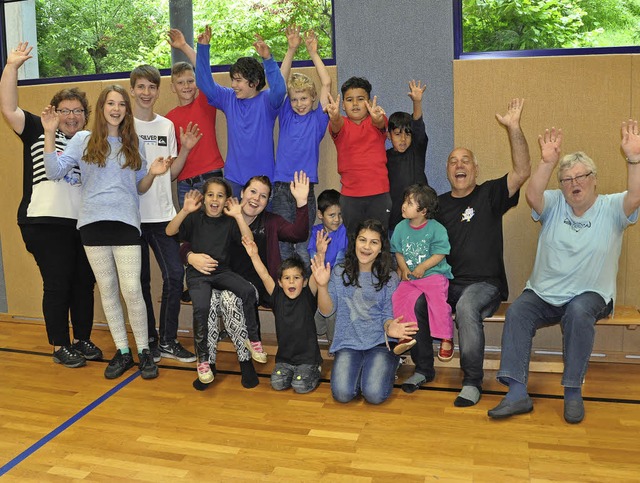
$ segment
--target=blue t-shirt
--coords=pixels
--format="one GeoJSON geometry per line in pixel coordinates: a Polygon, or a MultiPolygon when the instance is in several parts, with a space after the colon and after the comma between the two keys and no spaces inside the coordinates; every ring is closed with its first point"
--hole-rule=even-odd
{"type": "Polygon", "coordinates": [[[638,218],[638,209],[628,217],[624,214],[623,205],[624,193],[597,196],[595,203],[580,217],[575,215],[560,190],[546,190],[544,194],[544,208],[541,215],[532,210],[532,216],[535,221],[540,221],[542,228],[540,232],[533,271],[525,287],[532,290],[550,305],[562,306],[579,294],[589,291],[599,293],[607,303],[616,297],[616,279],[623,234],[627,226],[636,222],[638,218]]]}
{"type": "Polygon", "coordinates": [[[275,167],[274,182],[291,182],[294,177],[294,172],[302,170],[306,173],[312,183],[318,183],[319,146],[326,132],[329,118],[320,105],[305,115],[299,115],[292,109],[289,97],[287,97],[279,110],[279,135],[275,167]]]}
{"type": "Polygon", "coordinates": [[[228,148],[224,170],[225,178],[243,186],[252,177],[258,175],[266,175],[273,181],[274,159],[274,151],[273,130],[278,111],[286,92],[285,84],[277,64],[272,58],[263,60],[266,75],[270,88],[259,92],[255,97],[247,99],[238,99],[233,89],[218,85],[212,78],[209,61],[210,45],[199,44],[197,50],[196,82],[198,87],[207,98],[209,104],[225,112],[227,124],[228,148]]]}
{"type": "MultiPolygon", "coordinates": [[[[325,263],[329,261],[331,268],[343,261],[348,244],[348,237],[346,228],[342,223],[337,230],[328,234],[329,239],[331,240],[327,247],[327,250],[325,256],[325,263]]],[[[316,237],[318,232],[324,229],[324,225],[321,223],[316,225],[312,228],[307,249],[310,257],[313,258],[317,252],[316,245],[316,237]]]]}
{"type": "MultiPolygon", "coordinates": [[[[402,254],[409,270],[413,271],[417,266],[435,254],[449,255],[450,251],[450,246],[447,232],[443,225],[433,219],[428,220],[426,224],[420,228],[411,227],[409,220],[404,219],[395,227],[391,240],[391,252],[402,254]]],[[[453,278],[450,266],[447,262],[445,257],[437,264],[424,272],[423,278],[435,274],[442,274],[449,279],[453,278]]],[[[416,279],[411,274],[409,279],[416,279]]]]}
{"type": "MultiPolygon", "coordinates": [[[[344,268],[341,264],[332,270],[328,288],[336,315],[334,339],[330,349],[331,354],[341,349],[367,350],[385,343],[384,328],[384,322],[393,318],[392,295],[398,284],[398,278],[396,273],[392,271],[390,281],[378,292],[374,286],[377,281],[371,272],[361,272],[358,280],[360,287],[344,285],[342,275],[344,268]]],[[[327,316],[332,314],[322,314],[327,316]]]]}

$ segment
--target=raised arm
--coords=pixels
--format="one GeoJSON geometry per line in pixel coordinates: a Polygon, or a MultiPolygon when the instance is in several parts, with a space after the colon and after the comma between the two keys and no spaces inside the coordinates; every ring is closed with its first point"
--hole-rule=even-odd
{"type": "Polygon", "coordinates": [[[185,130],[180,126],[179,130],[180,134],[180,143],[181,149],[177,156],[173,161],[171,165],[171,177],[172,181],[178,177],[183,168],[187,158],[190,152],[200,140],[203,135],[200,131],[197,124],[193,124],[189,122],[185,130]]]}
{"type": "Polygon", "coordinates": [[[144,194],[149,190],[156,176],[162,175],[169,170],[174,159],[170,156],[166,157],[158,157],[150,165],[146,175],[137,183],[138,194],[144,194]]]}
{"type": "Polygon", "coordinates": [[[330,121],[329,126],[330,130],[333,135],[337,135],[340,131],[344,124],[344,120],[340,113],[340,94],[335,101],[331,95],[332,94],[328,94],[328,102],[326,106],[326,111],[329,116],[330,121]]]}
{"type": "Polygon", "coordinates": [[[43,160],[47,177],[51,180],[57,180],[63,178],[73,166],[77,165],[77,160],[72,157],[69,153],[73,138],[69,143],[64,153],[58,154],[55,147],[56,132],[59,122],[59,116],[52,105],[48,105],[41,114],[41,120],[44,131],[44,143],[43,160]]]}
{"type": "MultiPolygon", "coordinates": [[[[184,200],[183,207],[168,224],[165,230],[166,235],[171,236],[178,234],[180,226],[189,214],[198,210],[202,205],[203,194],[198,190],[191,190],[186,193],[184,200]]],[[[189,251],[186,256],[188,262],[189,255],[193,252],[189,251]]]]}
{"type": "Polygon", "coordinates": [[[33,47],[29,47],[28,42],[20,42],[18,46],[10,51],[0,79],[0,110],[10,126],[16,133],[22,134],[25,124],[25,115],[21,108],[18,107],[18,90],[17,86],[18,76],[18,70],[27,60],[32,58],[31,53],[33,47]]]}
{"type": "Polygon", "coordinates": [[[270,275],[268,270],[259,255],[258,248],[253,239],[243,236],[242,239],[242,243],[246,250],[250,258],[256,272],[259,276],[265,287],[265,288],[269,295],[272,295],[275,288],[275,281],[270,275]]]}
{"type": "Polygon", "coordinates": [[[536,213],[541,214],[544,208],[544,192],[552,175],[554,169],[559,160],[561,150],[562,138],[562,130],[552,127],[551,130],[546,129],[544,134],[538,137],[541,150],[541,160],[539,165],[529,181],[526,192],[526,199],[528,204],[536,213]]]}
{"type": "Polygon", "coordinates": [[[324,111],[328,103],[328,97],[331,91],[332,81],[327,69],[318,53],[318,42],[316,34],[313,30],[308,30],[305,35],[305,42],[308,53],[315,67],[321,83],[321,85],[318,100],[324,111]]]}
{"type": "Polygon", "coordinates": [[[426,89],[426,85],[422,85],[421,81],[410,80],[409,85],[409,90],[408,95],[411,99],[413,103],[413,112],[412,116],[413,120],[419,120],[423,115],[422,101],[423,95],[426,89]]]}
{"type": "Polygon", "coordinates": [[[324,257],[318,254],[311,260],[311,268],[313,276],[314,277],[317,291],[318,309],[322,315],[328,316],[332,314],[334,310],[334,305],[329,294],[328,287],[331,274],[331,269],[328,263],[324,264],[324,257]]]}
{"type": "Polygon", "coordinates": [[[224,208],[224,213],[229,216],[235,219],[238,225],[242,239],[253,240],[253,234],[250,228],[244,218],[242,214],[242,204],[235,198],[228,198],[224,208]]]}
{"type": "Polygon", "coordinates": [[[625,154],[627,163],[627,174],[628,178],[627,185],[627,192],[624,198],[623,207],[626,216],[629,217],[640,205],[640,137],[638,129],[638,121],[630,118],[628,122],[623,122],[621,130],[622,138],[621,145],[622,149],[625,154]]]}
{"type": "Polygon", "coordinates": [[[520,119],[524,103],[524,99],[514,98],[509,102],[507,113],[504,115],[496,114],[496,118],[501,124],[507,128],[508,135],[511,148],[512,168],[509,172],[507,178],[507,183],[510,197],[514,195],[531,175],[531,162],[528,144],[520,125],[520,119]]]}
{"type": "Polygon", "coordinates": [[[167,41],[171,47],[181,51],[188,59],[191,64],[195,66],[196,62],[196,53],[194,49],[187,43],[183,34],[179,29],[170,29],[168,33],[168,37],[167,41]]]}
{"type": "Polygon", "coordinates": [[[196,67],[195,71],[196,77],[196,84],[202,93],[204,93],[210,103],[216,107],[221,107],[217,103],[221,87],[215,82],[211,73],[210,56],[210,48],[211,28],[207,25],[202,33],[198,37],[198,44],[196,58],[196,67]]]}
{"type": "Polygon", "coordinates": [[[284,79],[277,64],[272,55],[270,49],[259,34],[255,34],[254,36],[256,40],[253,44],[256,50],[263,60],[263,64],[267,81],[269,85],[269,103],[273,109],[278,109],[283,103],[286,92],[286,87],[284,79]]]}
{"type": "Polygon", "coordinates": [[[296,52],[302,40],[300,33],[300,27],[294,24],[286,27],[285,32],[288,44],[288,48],[281,65],[280,70],[285,83],[288,81],[290,74],[292,63],[296,52]]]}

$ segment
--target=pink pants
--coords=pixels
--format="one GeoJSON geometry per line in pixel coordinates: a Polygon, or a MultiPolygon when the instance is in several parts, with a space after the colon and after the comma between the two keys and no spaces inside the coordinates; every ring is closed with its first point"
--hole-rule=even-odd
{"type": "Polygon", "coordinates": [[[428,307],[430,333],[432,337],[438,339],[453,339],[453,322],[451,314],[451,308],[447,302],[449,281],[444,275],[435,274],[416,280],[401,281],[392,298],[394,317],[404,316],[403,323],[417,321],[415,313],[415,304],[418,298],[424,293],[428,307]]]}

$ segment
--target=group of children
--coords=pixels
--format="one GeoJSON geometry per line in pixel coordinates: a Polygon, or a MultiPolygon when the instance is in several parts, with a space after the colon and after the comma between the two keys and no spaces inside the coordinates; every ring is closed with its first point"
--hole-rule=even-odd
{"type": "MultiPolygon", "coordinates": [[[[275,315],[278,349],[271,383],[276,390],[292,387],[298,392],[309,392],[318,385],[321,360],[317,337],[326,333],[337,360],[333,372],[338,380],[345,350],[368,350],[389,336],[401,338],[396,345],[392,339],[391,359],[411,348],[416,329],[415,301],[424,293],[427,298],[432,337],[444,339],[437,357],[449,361],[453,355],[451,310],[446,302],[451,270],[444,257],[450,252],[446,230],[434,220],[438,196],[428,187],[424,169],[427,140],[422,114],[422,96],[426,87],[419,82],[408,83],[414,114],[399,112],[387,118],[365,78],[351,77],[341,87],[343,117],[340,112],[340,98],[331,97],[331,79],[317,52],[317,39],[311,30],[302,37],[299,26],[286,29],[289,47],[280,71],[264,41],[258,35],[254,45],[264,64],[249,57],[239,59],[230,69],[231,89],[216,84],[209,70],[210,27],[198,37],[198,52],[189,47],[180,31],[170,31],[170,45],[183,51],[196,68],[182,61],[172,67],[171,86],[180,104],[163,118],[152,110],[159,95],[160,75],[156,68],[144,65],[132,70],[130,96],[119,86],[110,86],[100,95],[93,130],[77,134],[63,153],[56,153],[52,142],[59,116],[50,105],[43,113],[46,173],[53,180],[64,176],[75,164],[81,167],[83,194],[79,229],[102,296],[103,306],[118,351],[104,373],[107,378],[119,377],[134,364],[126,339],[117,283],[123,291],[140,356],[140,368],[144,379],[158,376],[157,363],[164,355],[185,362],[196,361],[199,384],[212,383],[215,373],[210,364],[207,323],[213,290],[229,290],[241,300],[247,331],[246,346],[256,361],[265,362],[257,317],[258,293],[252,284],[230,269],[229,245],[242,243],[268,296],[275,315]],[[321,223],[312,227],[306,242],[280,244],[281,265],[275,279],[265,265],[242,208],[250,199],[235,199],[257,174],[274,181],[271,210],[292,223],[300,203],[292,186],[305,179],[310,227],[317,216],[321,223]],[[189,264],[185,275],[193,304],[195,356],[177,342],[177,319],[184,272],[175,235],[192,246],[190,253],[206,254],[210,268],[189,264]],[[337,150],[342,191],[324,190],[316,200],[312,185],[318,182],[319,144],[328,128],[337,150]],[[154,251],[164,278],[159,331],[155,327],[149,284],[148,247],[154,251]],[[321,82],[320,91],[306,75],[289,73],[294,56],[303,39],[321,82]],[[224,112],[227,120],[228,152],[224,170],[215,138],[216,108],[224,112]],[[363,302],[381,291],[388,295],[373,315],[363,302]],[[171,197],[171,181],[177,179],[180,211],[176,212],[171,197]],[[273,127],[279,118],[279,146],[274,156],[273,127]],[[349,300],[335,300],[345,291],[335,286],[349,287],[349,300]],[[358,320],[358,306],[373,317],[358,320]],[[365,272],[371,275],[366,284],[359,284],[365,272]],[[387,229],[393,230],[390,246],[387,229]],[[386,151],[387,138],[393,146],[386,151]]],[[[334,396],[345,388],[338,381],[334,396]]]]}

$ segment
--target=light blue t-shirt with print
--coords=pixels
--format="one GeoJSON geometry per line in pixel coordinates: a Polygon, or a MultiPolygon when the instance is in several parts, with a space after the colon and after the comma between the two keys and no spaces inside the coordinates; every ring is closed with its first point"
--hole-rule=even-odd
{"type": "Polygon", "coordinates": [[[597,293],[608,303],[616,297],[616,279],[623,234],[627,226],[636,222],[638,218],[638,209],[627,218],[623,209],[623,200],[626,193],[619,193],[607,195],[598,195],[594,204],[580,217],[575,215],[560,190],[546,190],[544,194],[544,209],[540,215],[532,209],[533,220],[541,222],[542,226],[539,237],[534,268],[525,288],[533,290],[537,295],[551,305],[562,306],[579,294],[589,291],[597,293]]]}

